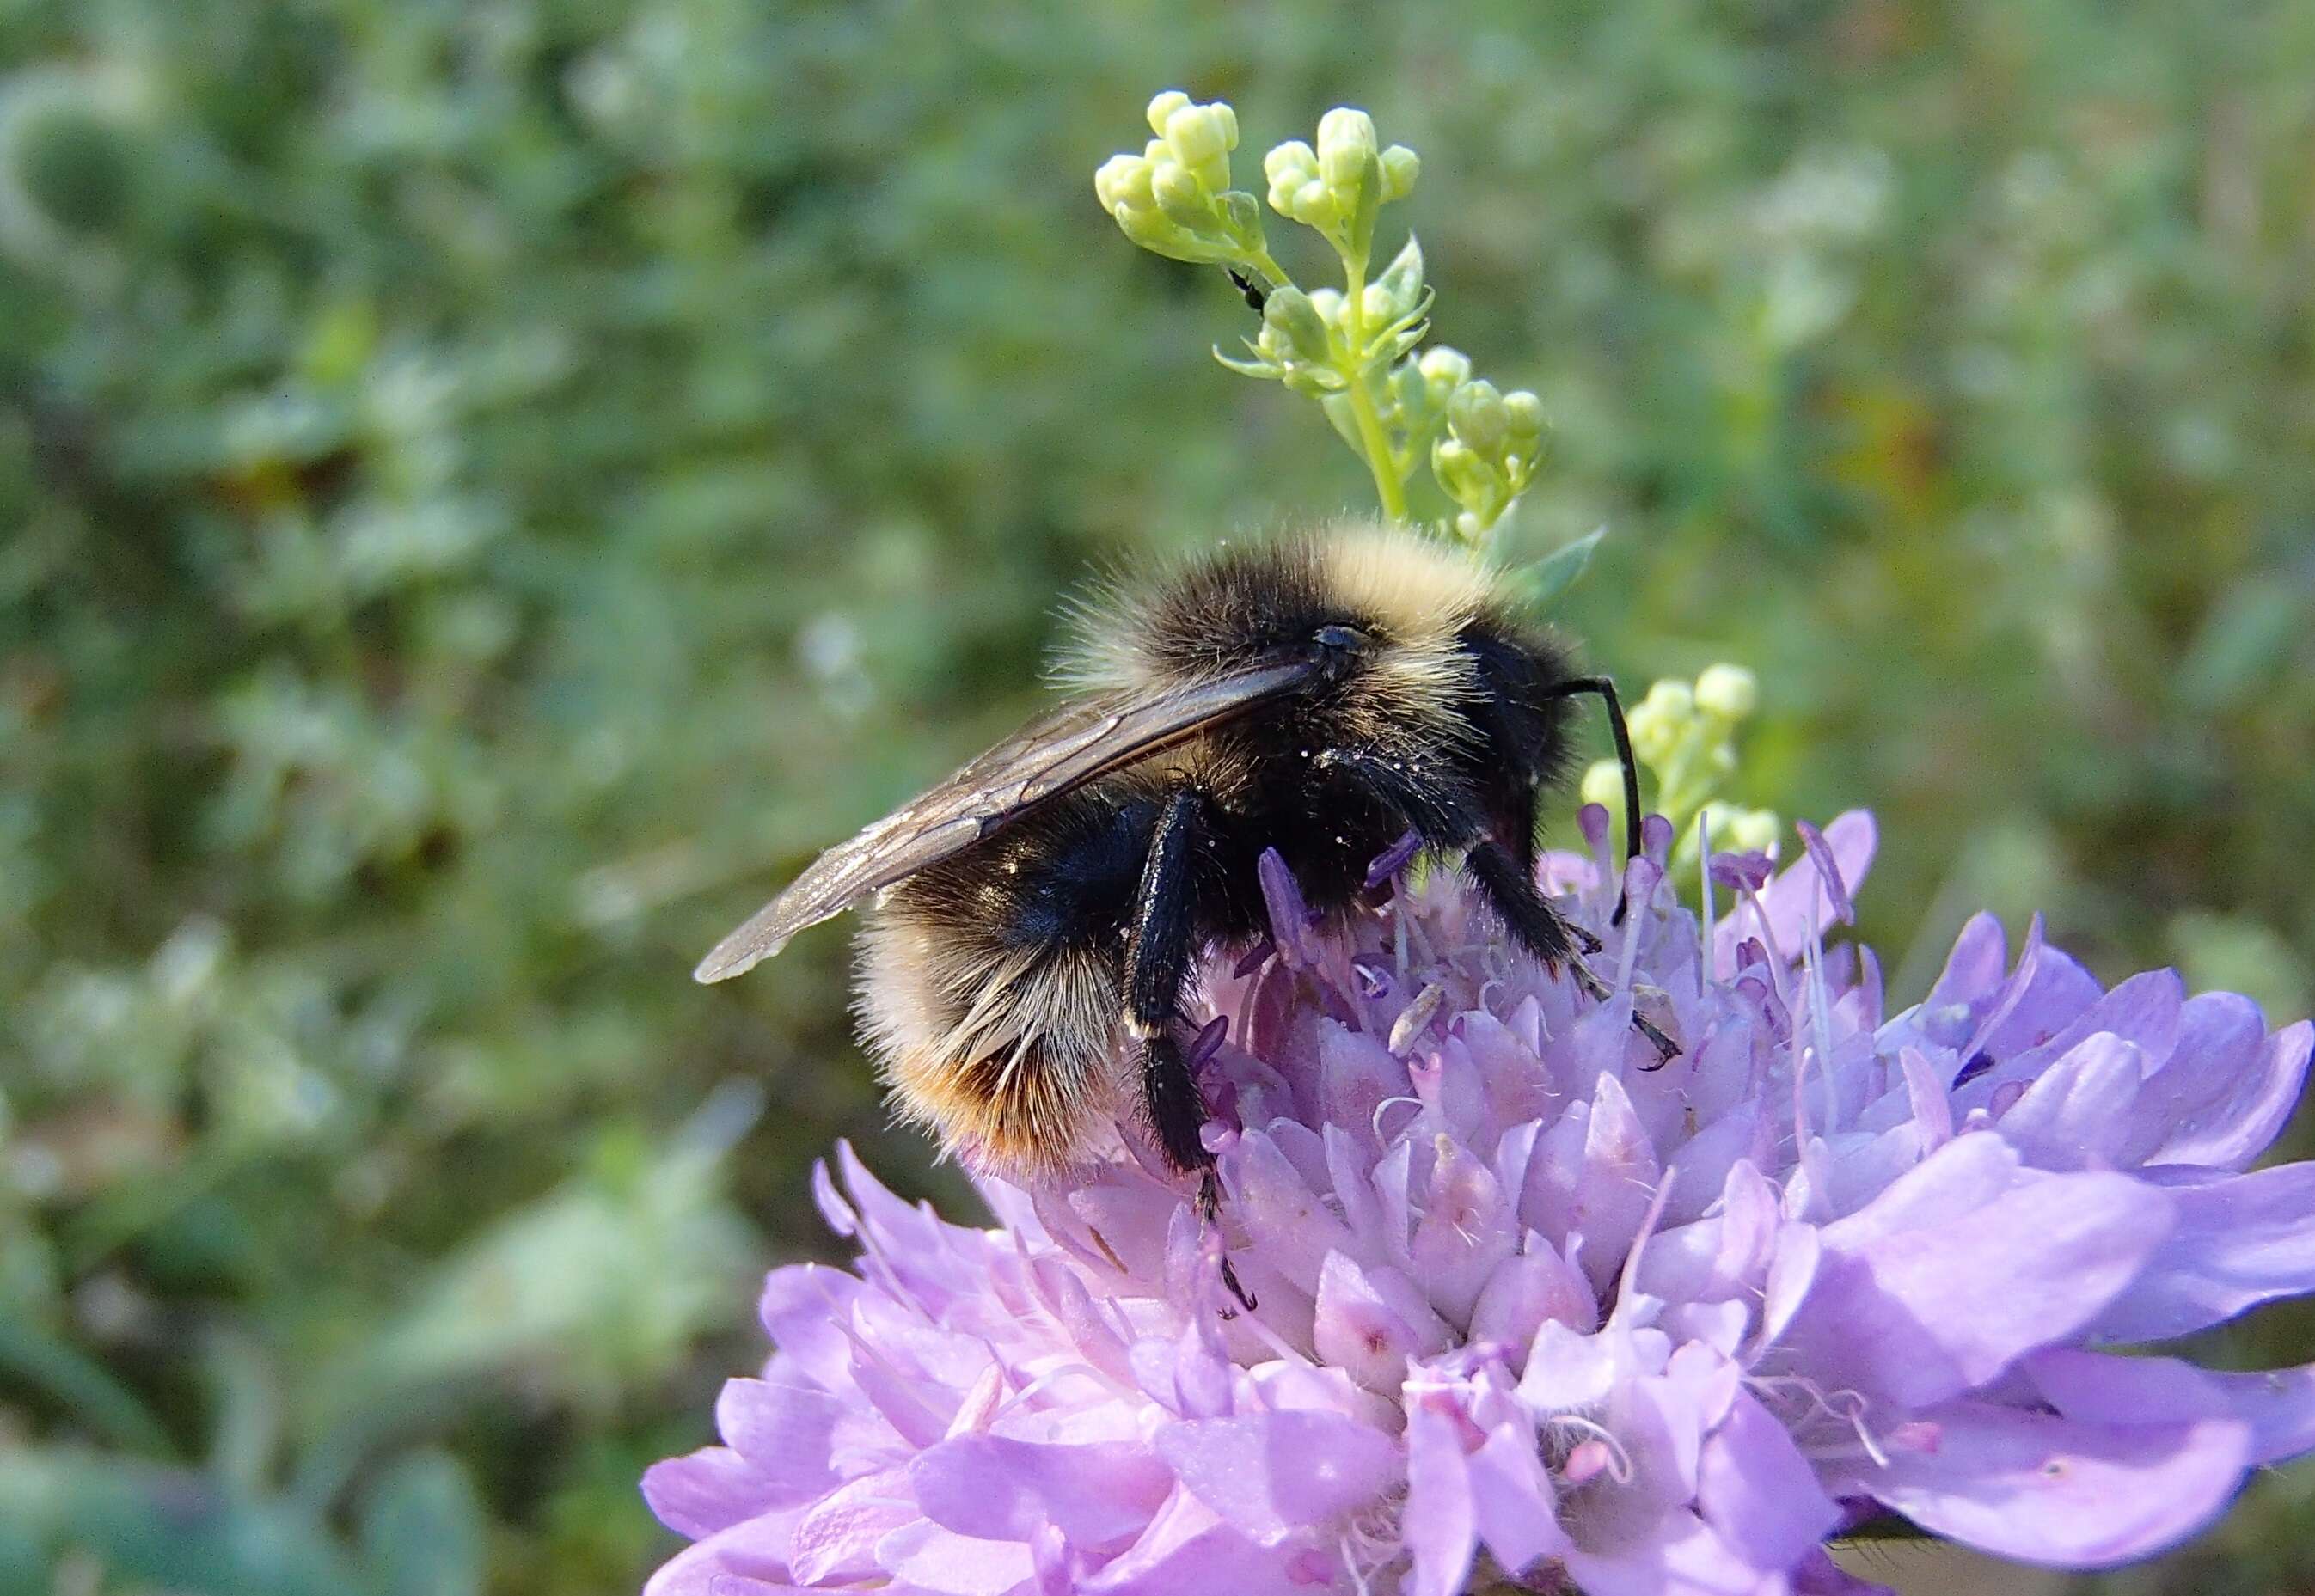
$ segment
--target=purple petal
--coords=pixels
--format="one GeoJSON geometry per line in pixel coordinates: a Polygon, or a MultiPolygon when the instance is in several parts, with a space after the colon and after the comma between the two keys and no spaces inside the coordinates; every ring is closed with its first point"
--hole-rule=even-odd
{"type": "Polygon", "coordinates": [[[1636,1284],[1646,1294],[1673,1301],[1719,1301],[1755,1290],[1765,1277],[1780,1224],[1779,1202],[1775,1190],[1749,1161],[1741,1161],[1730,1170],[1720,1193],[1720,1212],[1661,1234],[1650,1241],[1642,1257],[1636,1284]]]}
{"type": "Polygon", "coordinates": [[[1387,1098],[1406,1096],[1412,1086],[1405,1066],[1371,1036],[1351,1031],[1330,1018],[1318,1022],[1318,1105],[1323,1122],[1344,1128],[1371,1157],[1380,1149],[1374,1129],[1374,1112],[1387,1098]]]}
{"type": "Polygon", "coordinates": [[[1707,866],[1710,878],[1715,884],[1737,891],[1757,891],[1766,885],[1774,874],[1773,862],[1766,853],[1756,850],[1716,852],[1709,858],[1707,866]]]}
{"type": "MultiPolygon", "coordinates": [[[[1759,912],[1764,914],[1777,946],[1787,959],[1796,958],[1807,939],[1823,930],[1829,906],[1816,864],[1805,855],[1772,882],[1758,895],[1759,912]]],[[[1878,842],[1874,819],[1865,811],[1849,811],[1826,826],[1822,838],[1846,887],[1851,890],[1867,877],[1878,842]]],[[[1713,969],[1725,974],[1734,971],[1737,945],[1747,937],[1760,935],[1756,913],[1749,908],[1733,913],[1715,929],[1713,969]]]]}
{"type": "Polygon", "coordinates": [[[1886,1467],[1860,1465],[1832,1482],[1835,1491],[1867,1494],[1928,1530],[2002,1556],[2062,1568],[2104,1568],[2162,1551],[2206,1525],[2231,1499],[2248,1463],[2248,1431],[2243,1424],[2222,1421],[2172,1425],[2110,1426],[1965,1400],[1933,1411],[1918,1423],[1927,1444],[1892,1450],[1886,1467]]]}
{"type": "Polygon", "coordinates": [[[829,1449],[834,1428],[846,1413],[845,1405],[832,1394],[811,1386],[735,1378],[723,1385],[715,1406],[718,1431],[729,1446],[747,1459],[771,1500],[783,1504],[799,1503],[825,1492],[836,1483],[829,1467],[829,1449]]]}
{"type": "Polygon", "coordinates": [[[1453,1323],[1468,1324],[1481,1291],[1518,1247],[1519,1228],[1494,1175],[1475,1155],[1458,1144],[1433,1161],[1427,1203],[1409,1246],[1414,1276],[1435,1309],[1453,1323]]]}
{"type": "Polygon", "coordinates": [[[2035,987],[2045,947],[2044,917],[2037,912],[2031,918],[2016,968],[1969,1037],[1957,1049],[1967,1059],[1991,1055],[1990,1042],[2013,1014],[2018,1011],[2035,987]]]}
{"type": "Polygon", "coordinates": [[[1917,1048],[1906,1047],[1900,1051],[1900,1063],[1904,1080],[1907,1100],[1913,1123],[1919,1128],[1924,1155],[1935,1151],[1951,1139],[1955,1130],[1950,1100],[1925,1056],[1917,1048]]]}
{"type": "Polygon", "coordinates": [[[2133,1126],[2132,1113],[2141,1085],[2142,1054],[2134,1044],[2102,1032],[2070,1051],[2034,1081],[1999,1121],[2000,1134],[2037,1167],[2063,1170],[2111,1166],[2119,1157],[2133,1126]]]}
{"type": "Polygon", "coordinates": [[[648,1506],[662,1524],[688,1538],[700,1539],[774,1507],[779,1494],[752,1465],[727,1447],[711,1447],[652,1465],[643,1476],[641,1487],[648,1506]]]}
{"type": "Polygon", "coordinates": [[[1495,1427],[1478,1450],[1465,1458],[1478,1534],[1504,1571],[1516,1574],[1545,1557],[1562,1556],[1574,1547],[1557,1519],[1551,1484],[1532,1437],[1523,1426],[1507,1422],[1495,1427]]]}
{"type": "Polygon", "coordinates": [[[1422,840],[1419,832],[1410,829],[1370,864],[1364,880],[1364,889],[1370,891],[1397,876],[1421,849],[1422,840]]]}
{"type": "Polygon", "coordinates": [[[2107,1032],[2137,1045],[2148,1060],[2168,1060],[2174,1048],[2185,1000],[2184,985],[2175,971],[2160,971],[2133,976],[2050,1032],[2036,1028],[2037,1043],[2015,1053],[1997,1045],[1998,1065],[1955,1089],[1955,1104],[1963,1110],[1986,1105],[2003,1085],[2032,1082],[2054,1061],[2095,1034],[2107,1032]]]}
{"type": "Polygon", "coordinates": [[[1020,1542],[983,1539],[962,1535],[921,1519],[888,1533],[876,1551],[881,1565],[910,1590],[952,1596],[1004,1596],[1035,1577],[1034,1560],[1029,1546],[1020,1542]]]}
{"type": "Polygon", "coordinates": [[[1251,1233],[1253,1244],[1268,1264],[1306,1292],[1317,1292],[1323,1262],[1331,1252],[1357,1252],[1351,1231],[1326,1209],[1273,1140],[1261,1130],[1248,1130],[1225,1160],[1235,1214],[1251,1233]]]}
{"type": "Polygon", "coordinates": [[[1192,1421],[1170,1425],[1157,1435],[1156,1449],[1185,1485],[1229,1524],[1255,1537],[1273,1538],[1295,1529],[1334,1524],[1371,1503],[1399,1484],[1404,1467],[1395,1440],[1344,1414],[1318,1409],[1295,1409],[1243,1417],[1192,1421]]]}
{"type": "Polygon", "coordinates": [[[2100,1339],[2120,1342],[2161,1340],[2208,1328],[2262,1302],[2315,1290],[2315,1161],[2170,1188],[2167,1193],[2178,1215],[2177,1226],[2138,1276],[2093,1322],[2100,1339]]]}
{"type": "Polygon", "coordinates": [[[920,1454],[909,1467],[909,1479],[926,1517],[961,1534],[985,1539],[1028,1541],[1043,1523],[1054,1525],[1073,1545],[1094,1550],[1115,1548],[1137,1537],[1174,1487],[1171,1471],[1142,1444],[1122,1441],[1051,1445],[981,1433],[956,1436],[920,1454]]]}
{"type": "Polygon", "coordinates": [[[1947,964],[1921,1005],[1922,1022],[1940,1045],[1957,1049],[1974,1030],[1973,1010],[2001,984],[2007,966],[2006,938],[1999,918],[1989,912],[1980,912],[1966,923],[1949,953],[1947,964]]]}
{"type": "Polygon", "coordinates": [[[870,1289],[852,1275],[816,1264],[776,1268],[767,1275],[759,1299],[759,1318],[783,1357],[826,1389],[842,1391],[851,1388],[852,1343],[845,1333],[852,1305],[870,1289]]]}
{"type": "Polygon", "coordinates": [[[1388,1269],[1363,1272],[1349,1256],[1331,1253],[1322,1267],[1315,1309],[1314,1343],[1320,1358],[1348,1371],[1361,1385],[1378,1392],[1395,1391],[1405,1377],[1407,1358],[1441,1350],[1450,1341],[1450,1332],[1406,1281],[1388,1269]]]}
{"type": "Polygon", "coordinates": [[[1843,1515],[1820,1485],[1813,1468],[1783,1426],[1751,1395],[1739,1395],[1725,1419],[1705,1441],[1699,1462],[1697,1507],[1707,1524],[1757,1567],[1782,1570],[1794,1565],[1829,1534],[1843,1515]]]}
{"type": "Polygon", "coordinates": [[[1795,823],[1805,852],[1827,896],[1833,917],[1841,925],[1855,925],[1856,917],[1841,869],[1825,836],[1814,825],[1804,820],[1796,820],[1795,823]]]}
{"type": "Polygon", "coordinates": [[[2143,1156],[2146,1163],[2193,1165],[2240,1171],[2260,1155],[2281,1131],[2299,1101],[2315,1041],[2315,1024],[2302,1020],[2259,1043],[2265,1024],[2256,1005],[2232,994],[2207,994],[2189,1000],[2182,1013],[2178,1041],[2167,1063],[2147,1082],[2149,1095],[2163,1103],[2165,1136],[2143,1156]]]}
{"type": "Polygon", "coordinates": [[[1133,1547],[1077,1584],[1081,1596],[1179,1596],[1187,1592],[1232,1592],[1232,1596],[1312,1596],[1313,1590],[1332,1588],[1341,1569],[1338,1556],[1291,1539],[1267,1547],[1218,1518],[1202,1501],[1184,1491],[1177,1494],[1133,1547]]]}
{"type": "Polygon", "coordinates": [[[644,1586],[643,1596],[786,1596],[801,1588],[792,1583],[785,1558],[786,1524],[767,1518],[744,1521],[694,1545],[660,1569],[644,1586]]]}
{"type": "Polygon", "coordinates": [[[1809,1293],[1781,1340],[1780,1353],[1828,1389],[1846,1386],[1910,1408],[1928,1405],[1991,1381],[2018,1357],[2074,1334],[2124,1290],[2172,1228],[2170,1194],[2116,1175],[2047,1175],[1990,1194],[1980,1184],[1974,1201],[1926,1227],[1908,1222],[1973,1193],[1945,1191],[1947,1166],[1971,1177],[1970,1137],[1949,1145],[1856,1216],[1823,1228],[1825,1253],[1809,1293]],[[1896,1224],[1874,1210],[1892,1200],[1905,1210],[1896,1224]]]}
{"type": "Polygon", "coordinates": [[[1521,1400],[1536,1414],[1546,1414],[1590,1409],[1606,1401],[1615,1389],[1619,1370],[1608,1335],[1582,1334],[1557,1321],[1546,1321],[1530,1349],[1519,1390],[1521,1400]]]}
{"type": "Polygon", "coordinates": [[[1774,1572],[1757,1568],[1729,1546],[1693,1512],[1679,1509],[1665,1512],[1635,1543],[1610,1553],[1574,1551],[1565,1560],[1586,1596],[1756,1596],[1777,1588],[1766,1576],[1774,1572]]]}
{"type": "Polygon", "coordinates": [[[1276,848],[1264,849],[1257,862],[1257,877],[1270,919],[1272,938],[1284,962],[1296,968],[1315,968],[1324,953],[1314,929],[1315,918],[1289,867],[1276,848]]]}
{"type": "Polygon", "coordinates": [[[2168,1424],[2227,1418],[2247,1423],[2252,1435],[2248,1460],[2254,1467],[2279,1463],[2315,1450],[2315,1363],[2266,1372],[2217,1372],[2171,1358],[2120,1356],[2072,1348],[2054,1348],[2031,1356],[2020,1366],[2048,1403],[2065,1417],[2115,1424],[2168,1424]]]}
{"type": "Polygon", "coordinates": [[[1407,1419],[1408,1493],[1399,1531],[1414,1558],[1410,1596],[1453,1596],[1462,1589],[1477,1546],[1477,1518],[1457,1418],[1418,1403],[1407,1419]]]}
{"type": "Polygon", "coordinates": [[[1520,1348],[1521,1357],[1545,1323],[1557,1321],[1585,1334],[1598,1327],[1598,1303],[1586,1280],[1540,1236],[1530,1233],[1524,1251],[1503,1264],[1490,1277],[1472,1311],[1469,1323],[1469,1340],[1520,1348]]]}
{"type": "Polygon", "coordinates": [[[923,1516],[914,1502],[904,1468],[894,1468],[853,1479],[808,1507],[794,1523],[790,1555],[794,1577],[806,1586],[838,1584],[878,1577],[883,1573],[875,1550],[887,1534],[923,1516]]]}

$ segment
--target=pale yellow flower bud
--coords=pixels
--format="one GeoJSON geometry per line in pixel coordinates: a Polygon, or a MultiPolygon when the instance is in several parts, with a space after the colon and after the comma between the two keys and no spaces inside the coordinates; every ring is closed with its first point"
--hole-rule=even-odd
{"type": "Polygon", "coordinates": [[[1717,663],[1707,669],[1697,679],[1694,691],[1696,705],[1704,714],[1731,723],[1747,719],[1757,710],[1760,690],[1754,672],[1733,663],[1717,663]]]}
{"type": "Polygon", "coordinates": [[[1381,199],[1387,202],[1403,200],[1411,191],[1419,176],[1420,162],[1416,152],[1404,145],[1394,145],[1383,150],[1379,157],[1382,182],[1381,199]]]}
{"type": "Polygon", "coordinates": [[[1364,111],[1343,106],[1327,111],[1318,123],[1317,146],[1320,173],[1329,184],[1339,189],[1356,183],[1377,155],[1377,137],[1372,120],[1364,111]]]}
{"type": "Polygon", "coordinates": [[[1490,382],[1480,380],[1468,383],[1457,390],[1448,405],[1449,421],[1458,439],[1482,455],[1492,457],[1499,455],[1509,430],[1509,420],[1500,394],[1490,382]]]}
{"type": "Polygon", "coordinates": [[[1147,107],[1146,117],[1152,132],[1162,137],[1166,133],[1167,120],[1175,111],[1191,104],[1191,96],[1180,90],[1166,90],[1153,97],[1147,107]]]}
{"type": "Polygon", "coordinates": [[[1152,187],[1158,207],[1168,218],[1185,227],[1193,227],[1208,217],[1210,211],[1207,191],[1194,174],[1179,162],[1168,160],[1157,164],[1152,175],[1152,187]]]}
{"type": "Polygon", "coordinates": [[[1773,811],[1766,810],[1730,810],[1718,813],[1715,829],[1715,845],[1726,851],[1747,852],[1766,852],[1774,848],[1782,829],[1778,818],[1773,811]]]}
{"type": "Polygon", "coordinates": [[[1155,206],[1149,162],[1141,157],[1122,153],[1113,156],[1096,171],[1095,181],[1097,197],[1104,208],[1113,215],[1122,208],[1149,208],[1155,206]]]}
{"type": "Polygon", "coordinates": [[[1228,153],[1237,144],[1237,129],[1234,112],[1228,105],[1219,102],[1202,106],[1184,104],[1169,114],[1160,132],[1182,161],[1194,167],[1228,153]]]}
{"type": "Polygon", "coordinates": [[[1441,345],[1426,350],[1419,359],[1418,368],[1436,405],[1443,405],[1455,391],[1470,379],[1471,363],[1467,356],[1451,347],[1441,345]]]}
{"type": "Polygon", "coordinates": [[[1299,140],[1290,140],[1273,147],[1264,155],[1264,169],[1266,178],[1273,188],[1283,186],[1290,191],[1318,177],[1318,163],[1315,153],[1308,143],[1299,140]]]}
{"type": "Polygon", "coordinates": [[[1524,390],[1516,390],[1503,396],[1503,405],[1512,448],[1524,455],[1531,453],[1545,430],[1546,421],[1541,403],[1534,393],[1524,390]]]}
{"type": "Polygon", "coordinates": [[[1580,797],[1583,802],[1601,804],[1614,812],[1619,812],[1622,806],[1622,776],[1620,764],[1615,759],[1597,761],[1587,768],[1580,785],[1580,797]]]}

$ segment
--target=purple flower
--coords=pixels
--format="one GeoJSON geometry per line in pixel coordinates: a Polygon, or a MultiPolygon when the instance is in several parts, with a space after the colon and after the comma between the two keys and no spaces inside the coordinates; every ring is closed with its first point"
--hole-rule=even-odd
{"type": "Polygon", "coordinates": [[[1826,1558],[1823,1543],[1886,1511],[1996,1555],[2061,1567],[2104,1567],[2166,1548],[2213,1521],[2253,1467],[2315,1449],[2315,1368],[2239,1375],[2104,1349],[2185,1335],[2315,1285],[2315,1164],[2244,1173],[2284,1125],[2310,1060],[2309,1024],[2270,1034],[2253,1004],[2227,993],[2189,998],[2169,971],[2105,989],[2032,927],[2014,964],[1991,918],[1972,921],[1928,998],[1893,1016],[1871,953],[1820,940],[1870,864],[1874,826],[1859,813],[1834,821],[1775,880],[1724,871],[1737,900],[1705,927],[1663,886],[1663,827],[1625,877],[1642,909],[1613,924],[1614,882],[1583,858],[1550,856],[1541,876],[1606,945],[1594,962],[1617,995],[1597,1005],[1512,952],[1453,876],[1439,872],[1348,929],[1313,927],[1282,869],[1264,875],[1278,921],[1267,957],[1219,952],[1206,971],[1211,1008],[1228,1027],[1202,1066],[1227,1194],[1222,1237],[1201,1228],[1193,1184],[1166,1175],[1131,1136],[1082,1183],[1029,1191],[986,1182],[997,1228],[960,1228],[896,1200],[843,1148],[816,1192],[829,1221],[862,1248],[856,1274],[806,1265],[770,1275],[761,1313],[777,1349],[758,1379],[731,1381],[716,1411],[723,1444],[656,1467],[643,1487],[661,1520],[697,1542],[654,1577],[652,1596],[755,1596],[804,1588],[1005,1596],[1450,1592],[1487,1586],[1611,1595],[1866,1591],[1826,1558]],[[1629,1024],[1635,1006],[1686,1045],[1663,1068],[1629,1024]],[[1255,1308],[1235,1304],[1219,1275],[1223,1241],[1255,1308]]]}

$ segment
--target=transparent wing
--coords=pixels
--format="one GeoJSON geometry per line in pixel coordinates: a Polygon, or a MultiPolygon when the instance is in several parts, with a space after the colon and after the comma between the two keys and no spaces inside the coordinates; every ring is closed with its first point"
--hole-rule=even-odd
{"type": "Polygon", "coordinates": [[[787,889],[715,946],[693,971],[696,980],[714,983],[737,975],[778,952],[796,932],[841,912],[864,898],[963,850],[1029,809],[1305,683],[1316,670],[1309,661],[1253,669],[1159,693],[1095,697],[1033,723],[918,798],[821,855],[787,889]]]}

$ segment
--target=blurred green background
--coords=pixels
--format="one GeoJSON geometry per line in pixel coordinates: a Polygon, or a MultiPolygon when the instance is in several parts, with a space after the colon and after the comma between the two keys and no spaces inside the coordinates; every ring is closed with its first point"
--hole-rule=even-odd
{"type": "MultiPolygon", "coordinates": [[[[1548,401],[1560,453],[1515,530],[1537,552],[1607,521],[1613,535],[1565,618],[1632,687],[1728,656],[1756,667],[1766,693],[1741,798],[1815,818],[1863,802],[1885,822],[1866,923],[1910,1000],[1969,909],[2032,910],[2107,978],[2162,962],[2305,1014],[2315,908],[2315,6],[2206,0],[1577,0],[1457,8],[735,0],[0,0],[0,1592],[422,1594],[625,1592],[669,1547],[634,1491],[646,1461],[702,1442],[717,1380],[762,1355],[749,1314],[758,1269],[828,1246],[804,1193],[809,1160],[848,1133],[906,1188],[956,1196],[915,1139],[889,1132],[848,1033],[844,935],[817,932],[756,978],[709,992],[687,980],[693,959],[808,856],[989,740],[1028,709],[1055,598],[1093,563],[1369,500],[1365,475],[1305,402],[1222,371],[1206,351],[1252,325],[1223,281],[1133,249],[1094,205],[1089,177],[1164,85],[1237,102],[1249,158],[1349,101],[1425,157],[1409,205],[1441,293],[1437,334],[1548,401]]],[[[2271,1477],[2208,1548],[2102,1589],[2263,1592],[2311,1579],[2306,1471],[2271,1477]]],[[[2315,1316],[2279,1314],[2213,1349],[2238,1362],[2315,1356],[2315,1316]]]]}

